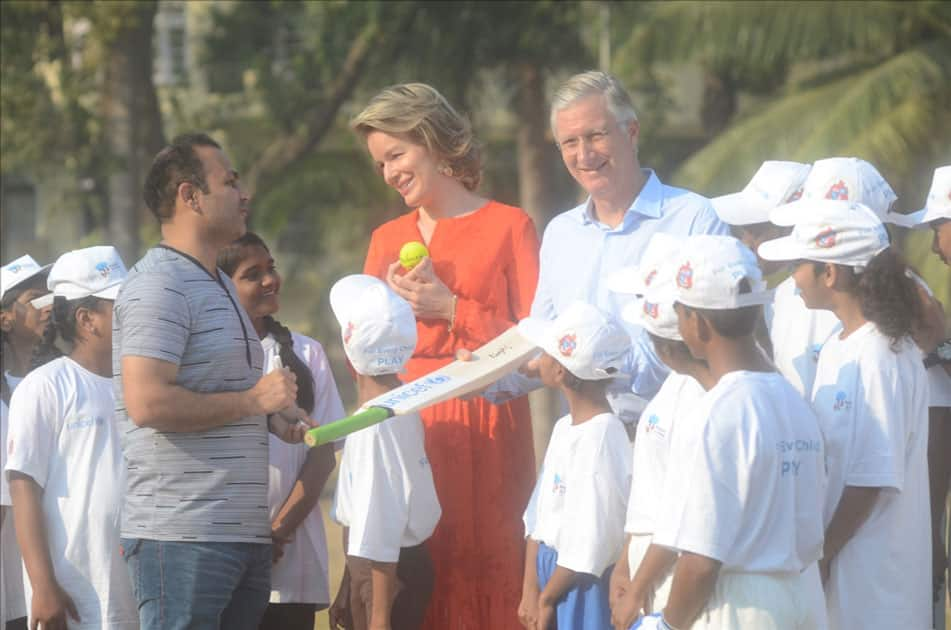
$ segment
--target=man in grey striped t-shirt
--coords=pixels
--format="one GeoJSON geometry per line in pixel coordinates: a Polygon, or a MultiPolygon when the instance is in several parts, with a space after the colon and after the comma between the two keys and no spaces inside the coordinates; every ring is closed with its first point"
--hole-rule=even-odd
{"type": "Polygon", "coordinates": [[[283,368],[262,377],[263,348],[247,315],[239,304],[232,281],[216,268],[217,252],[246,231],[247,201],[238,183],[238,176],[218,144],[202,133],[179,137],[156,156],[145,184],[145,201],[160,222],[163,239],[133,267],[114,305],[113,355],[116,414],[127,464],[127,484],[122,523],[122,548],[134,586],[143,630],[173,627],[256,629],[267,605],[270,590],[271,534],[267,503],[268,429],[289,441],[301,441],[304,427],[286,422],[278,411],[297,408],[294,374],[283,368]]]}

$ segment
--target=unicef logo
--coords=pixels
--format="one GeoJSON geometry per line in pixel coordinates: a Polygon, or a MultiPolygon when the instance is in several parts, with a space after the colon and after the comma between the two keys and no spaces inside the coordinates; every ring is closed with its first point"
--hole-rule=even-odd
{"type": "Polygon", "coordinates": [[[111,268],[109,264],[105,262],[100,262],[95,265],[96,271],[104,278],[108,278],[111,272],[111,268]]]}
{"type": "Polygon", "coordinates": [[[648,419],[648,423],[646,429],[647,432],[650,432],[657,428],[657,426],[660,420],[656,414],[652,414],[648,419]]]}
{"type": "Polygon", "coordinates": [[[847,395],[844,391],[840,391],[836,393],[835,398],[833,405],[833,411],[841,411],[850,409],[852,404],[848,399],[847,395]]]}

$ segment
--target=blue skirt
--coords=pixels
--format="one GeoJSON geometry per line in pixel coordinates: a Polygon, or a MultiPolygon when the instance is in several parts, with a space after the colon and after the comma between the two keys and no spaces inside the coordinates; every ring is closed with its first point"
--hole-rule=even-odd
{"type": "MultiPolygon", "coordinates": [[[[588,574],[578,573],[575,584],[558,602],[556,606],[557,630],[611,630],[611,616],[608,597],[610,576],[614,565],[608,567],[600,578],[588,574]]],[[[539,587],[543,590],[557,566],[557,551],[543,543],[539,543],[536,565],[539,587]]]]}

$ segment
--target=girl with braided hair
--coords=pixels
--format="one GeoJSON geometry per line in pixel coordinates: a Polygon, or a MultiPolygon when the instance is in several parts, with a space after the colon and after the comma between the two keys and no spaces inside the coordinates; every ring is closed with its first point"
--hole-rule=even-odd
{"type": "Polygon", "coordinates": [[[48,285],[53,293],[32,301],[34,308],[43,308],[52,303],[52,314],[34,354],[34,367],[14,391],[10,405],[10,425],[5,472],[9,477],[18,541],[28,577],[24,585],[32,624],[44,627],[136,630],[139,620],[129,577],[119,551],[119,517],[124,486],[125,465],[114,415],[115,409],[112,382],[112,306],[127,272],[114,247],[92,247],[63,254],[50,271],[48,285]]]}
{"type": "MultiPolygon", "coordinates": [[[[269,489],[268,494],[274,554],[271,579],[271,598],[260,629],[312,630],[315,612],[327,608],[329,604],[328,554],[322,517],[316,505],[325,483],[335,466],[333,446],[328,444],[311,450],[302,444],[289,444],[269,436],[269,489]]],[[[266,371],[273,369],[275,356],[297,376],[297,405],[319,424],[344,417],[344,410],[322,345],[315,340],[291,331],[273,317],[278,312],[281,279],[267,245],[254,233],[248,232],[220,252],[217,261],[218,267],[232,278],[240,301],[247,312],[264,347],[266,371]]]]}
{"type": "MultiPolygon", "coordinates": [[[[3,363],[0,373],[0,453],[5,453],[8,428],[8,408],[13,390],[29,370],[33,349],[40,339],[49,317],[49,307],[37,309],[30,304],[32,300],[48,293],[46,283],[50,265],[40,266],[29,254],[5,264],[0,270],[0,341],[3,363]]],[[[0,626],[9,622],[8,629],[26,629],[27,611],[23,594],[22,566],[10,509],[12,504],[5,474],[0,470],[0,555],[0,626]]]]}

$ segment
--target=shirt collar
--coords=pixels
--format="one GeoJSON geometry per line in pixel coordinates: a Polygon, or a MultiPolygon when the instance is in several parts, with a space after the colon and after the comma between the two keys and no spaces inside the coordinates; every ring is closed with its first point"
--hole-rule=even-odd
{"type": "MultiPolygon", "coordinates": [[[[626,213],[622,226],[627,228],[636,218],[635,213],[651,218],[659,218],[662,214],[663,192],[663,185],[652,169],[642,169],[643,173],[647,175],[647,180],[639,193],[626,213]]],[[[569,211],[582,225],[600,223],[592,216],[592,200],[589,195],[582,204],[569,211]]]]}

